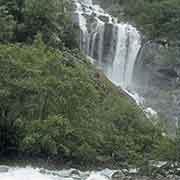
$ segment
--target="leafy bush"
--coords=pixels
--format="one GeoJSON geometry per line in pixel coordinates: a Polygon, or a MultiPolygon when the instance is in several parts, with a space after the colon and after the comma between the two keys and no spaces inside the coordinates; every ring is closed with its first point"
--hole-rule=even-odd
{"type": "Polygon", "coordinates": [[[65,0],[62,1],[58,0],[50,0],[52,1],[41,0],[35,1],[37,0],[0,0],[0,20],[1,28],[0,41],[2,42],[12,40],[15,42],[32,43],[37,33],[41,33],[44,41],[49,45],[57,48],[61,48],[65,46],[69,48],[74,48],[78,47],[75,37],[76,32],[76,28],[72,25],[71,19],[69,1],[65,0]]]}
{"type": "Polygon", "coordinates": [[[13,148],[15,152],[23,152],[30,155],[56,157],[75,160],[79,162],[95,162],[100,157],[107,157],[113,160],[122,160],[122,156],[127,157],[122,161],[128,161],[132,163],[136,163],[137,159],[143,159],[144,154],[149,154],[152,158],[151,153],[158,145],[162,137],[160,130],[153,126],[151,122],[146,119],[143,113],[140,109],[109,82],[102,73],[97,71],[84,57],[75,51],[66,50],[62,51],[49,48],[42,42],[41,35],[38,35],[32,46],[4,45],[0,45],[0,112],[1,132],[7,131],[0,137],[5,141],[0,146],[1,155],[13,148]]]}
{"type": "Polygon", "coordinates": [[[0,30],[1,28],[0,36],[0,40],[1,42],[5,42],[12,41],[14,34],[15,27],[16,23],[13,18],[13,16],[8,14],[8,11],[5,6],[0,6],[0,30]]]}
{"type": "Polygon", "coordinates": [[[104,162],[108,160],[112,162],[117,161],[125,161],[136,164],[144,160],[145,157],[152,158],[159,149],[165,149],[167,143],[168,147],[171,142],[164,139],[161,134],[161,130],[154,126],[152,122],[147,120],[140,108],[123,94],[100,72],[77,50],[73,49],[78,47],[74,38],[76,32],[71,21],[68,0],[61,1],[57,0],[48,1],[42,0],[0,0],[0,27],[3,31],[0,32],[0,53],[0,156],[4,156],[10,153],[15,155],[23,153],[25,155],[40,156],[45,158],[52,157],[75,161],[79,163],[94,163],[98,161],[104,162]]]}
{"type": "Polygon", "coordinates": [[[54,117],[50,117],[46,120],[35,120],[31,122],[26,125],[26,135],[23,140],[22,142],[21,149],[26,152],[35,154],[39,154],[43,153],[47,155],[58,155],[56,154],[61,153],[65,154],[66,152],[66,143],[65,138],[70,128],[69,125],[68,120],[67,120],[60,116],[52,116],[54,117]]]}

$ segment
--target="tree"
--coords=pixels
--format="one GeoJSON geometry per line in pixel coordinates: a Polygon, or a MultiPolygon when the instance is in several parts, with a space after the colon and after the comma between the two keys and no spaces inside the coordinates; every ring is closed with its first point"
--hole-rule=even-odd
{"type": "Polygon", "coordinates": [[[7,42],[12,41],[14,34],[15,27],[16,23],[14,20],[13,16],[9,14],[8,10],[7,10],[6,6],[0,6],[0,30],[1,28],[0,35],[0,41],[3,42],[7,42]]]}

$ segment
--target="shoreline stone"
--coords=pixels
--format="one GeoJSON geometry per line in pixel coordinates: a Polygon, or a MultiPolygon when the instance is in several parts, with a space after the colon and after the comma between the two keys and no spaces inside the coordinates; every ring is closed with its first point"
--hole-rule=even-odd
{"type": "Polygon", "coordinates": [[[9,171],[9,167],[8,166],[4,166],[0,165],[0,173],[5,173],[9,171]]]}

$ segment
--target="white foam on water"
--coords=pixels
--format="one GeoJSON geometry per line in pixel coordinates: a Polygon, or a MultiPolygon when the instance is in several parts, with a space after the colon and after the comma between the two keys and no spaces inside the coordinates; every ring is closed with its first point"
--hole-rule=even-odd
{"type": "Polygon", "coordinates": [[[30,167],[25,167],[27,168],[10,168],[8,172],[4,173],[0,173],[0,180],[57,180],[59,179],[55,176],[43,174],[41,174],[39,169],[35,169],[30,167]]]}
{"type": "Polygon", "coordinates": [[[126,90],[128,89],[123,88],[123,91],[127,93],[133,100],[134,98],[134,102],[135,101],[137,105],[142,105],[144,101],[144,98],[139,96],[137,93],[126,90]]]}
{"type": "Polygon", "coordinates": [[[158,113],[153,109],[149,107],[147,108],[145,108],[144,111],[146,114],[147,118],[152,118],[150,117],[158,118],[158,113]]]}
{"type": "Polygon", "coordinates": [[[92,173],[86,180],[108,180],[108,178],[102,175],[96,173],[92,173]]]}
{"type": "Polygon", "coordinates": [[[131,86],[133,76],[133,72],[136,59],[136,58],[141,46],[141,40],[139,32],[132,26],[128,24],[118,24],[114,27],[116,27],[117,34],[116,49],[114,61],[112,68],[111,75],[110,73],[110,78],[116,85],[120,85],[121,87],[126,89],[127,88],[130,86],[131,86]]]}
{"type": "Polygon", "coordinates": [[[118,20],[109,14],[104,11],[100,6],[92,3],[92,0],[74,0],[76,7],[75,11],[78,16],[78,24],[81,30],[80,39],[80,48],[84,51],[87,56],[91,57],[91,62],[96,63],[100,66],[108,78],[116,85],[121,87],[137,104],[141,106],[145,113],[148,118],[155,117],[157,116],[157,112],[150,107],[146,108],[143,106],[144,102],[144,98],[140,97],[137,92],[134,92],[133,87],[133,74],[137,57],[138,54],[141,48],[141,36],[138,30],[133,26],[127,23],[118,23],[118,20]],[[108,27],[113,29],[109,33],[109,37],[105,36],[105,32],[108,27]],[[105,38],[111,38],[107,40],[112,42],[108,47],[109,48],[107,51],[107,41],[105,38]],[[106,54],[107,59],[103,56],[106,54]]]}
{"type": "Polygon", "coordinates": [[[114,173],[118,171],[119,173],[119,170],[115,170],[105,169],[101,171],[81,171],[74,169],[65,169],[53,171],[44,169],[29,167],[19,168],[21,167],[9,167],[9,171],[8,172],[0,173],[0,180],[107,180],[111,179],[111,178],[113,174],[114,173]]]}

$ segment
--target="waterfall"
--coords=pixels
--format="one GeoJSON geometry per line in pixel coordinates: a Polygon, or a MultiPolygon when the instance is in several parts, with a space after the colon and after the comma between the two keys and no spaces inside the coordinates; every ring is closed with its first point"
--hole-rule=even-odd
{"type": "Polygon", "coordinates": [[[111,80],[116,84],[121,86],[123,88],[128,88],[128,86],[131,86],[133,71],[137,55],[141,46],[140,36],[138,32],[135,28],[128,24],[115,24],[116,32],[117,30],[116,37],[117,41],[116,42],[116,47],[114,59],[111,73],[109,74],[108,75],[111,80]]]}
{"type": "Polygon", "coordinates": [[[117,20],[104,11],[100,6],[92,4],[92,0],[74,0],[75,7],[76,6],[77,22],[80,28],[80,48],[89,56],[94,59],[96,63],[100,65],[110,80],[115,84],[122,87],[124,89],[128,89],[132,84],[132,80],[134,67],[137,55],[141,47],[141,38],[139,33],[136,28],[131,25],[122,23],[117,23],[117,20]]]}
{"type": "Polygon", "coordinates": [[[80,28],[80,47],[84,52],[87,55],[93,59],[95,63],[101,67],[107,76],[115,85],[119,86],[123,89],[139,104],[141,100],[136,93],[132,93],[131,89],[132,87],[133,74],[135,62],[139,51],[141,47],[141,37],[139,33],[136,28],[129,24],[125,23],[118,23],[116,19],[107,13],[98,5],[93,4],[91,0],[73,0],[75,8],[74,16],[77,24],[80,28]]]}

